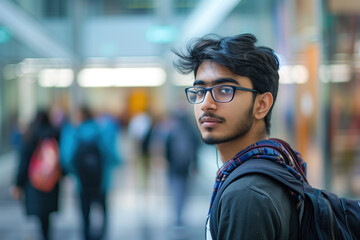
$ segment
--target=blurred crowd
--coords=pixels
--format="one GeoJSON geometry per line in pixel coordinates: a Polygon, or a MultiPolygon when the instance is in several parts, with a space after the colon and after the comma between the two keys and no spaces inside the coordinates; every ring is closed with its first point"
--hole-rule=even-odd
{"type": "Polygon", "coordinates": [[[114,170],[127,164],[131,164],[135,170],[137,186],[141,191],[149,191],[149,178],[152,164],[155,158],[162,160],[167,169],[169,192],[171,196],[173,209],[173,226],[182,229],[185,225],[183,214],[189,191],[189,182],[192,175],[196,173],[197,167],[197,157],[200,140],[192,117],[188,115],[187,111],[181,104],[168,114],[156,115],[148,111],[137,112],[126,122],[121,118],[109,113],[95,114],[88,105],[80,105],[70,115],[60,110],[39,109],[32,121],[21,131],[14,132],[14,143],[18,152],[19,160],[12,189],[13,198],[22,201],[27,216],[35,216],[38,220],[39,232],[44,239],[51,239],[51,232],[52,226],[51,215],[59,211],[60,186],[65,178],[71,179],[76,187],[76,196],[81,214],[83,240],[102,239],[106,236],[109,207],[108,202],[109,193],[114,185],[114,170]],[[91,213],[94,208],[101,209],[100,224],[94,226],[93,221],[100,222],[91,213]],[[37,175],[33,181],[33,175],[37,175]]]}

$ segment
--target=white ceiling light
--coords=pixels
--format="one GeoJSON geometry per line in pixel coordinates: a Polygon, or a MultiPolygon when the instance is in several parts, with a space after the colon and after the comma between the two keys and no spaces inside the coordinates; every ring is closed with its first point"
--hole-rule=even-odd
{"type": "Polygon", "coordinates": [[[282,65],[279,70],[279,78],[280,76],[279,82],[282,84],[290,84],[292,83],[291,74],[291,67],[287,65],[282,65]]]}
{"type": "Polygon", "coordinates": [[[309,73],[307,68],[303,65],[293,65],[295,66],[287,65],[283,65],[280,67],[279,74],[280,77],[279,82],[282,84],[303,84],[307,82],[309,78],[309,73]]]}
{"type": "Polygon", "coordinates": [[[309,76],[308,69],[303,65],[296,65],[292,67],[291,72],[291,76],[294,82],[298,84],[302,84],[307,82],[309,78],[309,76]]]}
{"type": "Polygon", "coordinates": [[[351,69],[349,65],[347,64],[332,64],[330,65],[321,65],[319,69],[319,77],[322,82],[336,82],[340,83],[343,82],[347,82],[351,80],[351,69]]]}
{"type": "Polygon", "coordinates": [[[70,69],[44,69],[40,71],[38,81],[40,86],[45,87],[68,87],[72,84],[74,77],[73,71],[70,69]]]}
{"type": "Polygon", "coordinates": [[[143,68],[89,68],[81,70],[78,77],[78,82],[80,86],[85,87],[134,87],[145,86],[149,87],[160,86],[165,83],[166,79],[166,74],[163,68],[157,67],[147,67],[143,68]]]}

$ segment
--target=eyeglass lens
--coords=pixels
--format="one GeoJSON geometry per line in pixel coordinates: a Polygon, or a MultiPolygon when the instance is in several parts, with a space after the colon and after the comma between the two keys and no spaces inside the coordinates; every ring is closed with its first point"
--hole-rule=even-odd
{"type": "Polygon", "coordinates": [[[198,87],[189,88],[187,91],[188,100],[192,103],[199,103],[203,101],[205,97],[207,91],[211,91],[213,97],[215,101],[220,102],[226,102],[231,101],[232,97],[233,99],[234,90],[232,87],[228,86],[217,86],[207,90],[207,89],[204,88],[198,87]]]}

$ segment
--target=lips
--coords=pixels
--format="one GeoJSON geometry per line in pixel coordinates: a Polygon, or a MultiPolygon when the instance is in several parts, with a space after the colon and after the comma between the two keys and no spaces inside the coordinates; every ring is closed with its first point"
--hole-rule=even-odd
{"type": "Polygon", "coordinates": [[[200,122],[203,127],[208,128],[216,126],[218,124],[223,122],[224,121],[218,118],[210,117],[202,117],[201,119],[200,117],[200,122]]]}

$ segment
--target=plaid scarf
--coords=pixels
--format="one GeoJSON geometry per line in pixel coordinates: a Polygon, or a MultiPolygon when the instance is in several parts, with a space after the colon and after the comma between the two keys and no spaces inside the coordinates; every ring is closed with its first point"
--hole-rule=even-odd
{"type": "Polygon", "coordinates": [[[219,190],[226,179],[231,173],[235,169],[243,163],[249,160],[254,159],[261,159],[268,160],[276,162],[284,167],[292,174],[298,179],[302,179],[306,182],[306,164],[299,153],[291,148],[287,143],[282,140],[278,139],[270,139],[268,140],[263,140],[251,145],[237,154],[236,156],[228,161],[218,170],[216,179],[212,195],[210,204],[209,213],[210,214],[212,205],[216,195],[219,190]]]}

